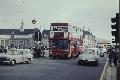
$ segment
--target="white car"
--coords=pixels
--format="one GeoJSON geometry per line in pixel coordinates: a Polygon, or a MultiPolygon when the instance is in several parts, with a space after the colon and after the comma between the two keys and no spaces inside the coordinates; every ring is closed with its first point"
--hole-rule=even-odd
{"type": "Polygon", "coordinates": [[[99,63],[99,57],[95,50],[89,49],[85,49],[81,55],[79,55],[78,62],[79,66],[81,64],[89,64],[98,65],[99,63]]]}
{"type": "Polygon", "coordinates": [[[11,65],[15,65],[17,63],[25,62],[29,64],[29,62],[30,64],[33,57],[32,53],[31,55],[31,50],[29,49],[9,49],[8,51],[4,53],[5,52],[0,52],[0,63],[9,63],[11,65]]]}

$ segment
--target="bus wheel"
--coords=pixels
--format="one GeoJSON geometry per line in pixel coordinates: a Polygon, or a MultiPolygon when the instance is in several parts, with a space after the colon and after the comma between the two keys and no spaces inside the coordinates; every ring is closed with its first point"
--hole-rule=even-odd
{"type": "Polygon", "coordinates": [[[69,58],[67,54],[64,56],[64,59],[68,59],[69,58]]]}
{"type": "Polygon", "coordinates": [[[79,55],[76,55],[77,58],[79,55]]]}
{"type": "Polygon", "coordinates": [[[54,57],[51,58],[56,59],[55,55],[54,57]]]}

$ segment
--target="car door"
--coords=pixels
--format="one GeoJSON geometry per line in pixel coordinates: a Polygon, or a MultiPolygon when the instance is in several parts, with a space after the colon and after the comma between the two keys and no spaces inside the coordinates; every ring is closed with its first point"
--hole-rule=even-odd
{"type": "Polygon", "coordinates": [[[23,52],[23,58],[22,56],[24,63],[27,59],[27,56],[26,58],[27,54],[25,50],[23,52]]]}
{"type": "Polygon", "coordinates": [[[32,54],[31,54],[30,50],[25,50],[25,59],[28,60],[30,58],[32,58],[32,54]]]}
{"type": "Polygon", "coordinates": [[[21,51],[17,51],[16,54],[16,62],[18,63],[22,62],[22,57],[23,53],[21,51]]]}

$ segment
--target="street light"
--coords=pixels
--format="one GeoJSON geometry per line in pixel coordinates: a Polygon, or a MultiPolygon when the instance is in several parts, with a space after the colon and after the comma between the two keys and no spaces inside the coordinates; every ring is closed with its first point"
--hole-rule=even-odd
{"type": "Polygon", "coordinates": [[[34,29],[35,31],[35,26],[36,22],[35,17],[32,21],[32,22],[34,25],[34,29]]]}
{"type": "Polygon", "coordinates": [[[33,35],[34,45],[35,43],[35,26],[36,22],[35,17],[32,21],[32,22],[34,25],[34,30],[33,35]]]}
{"type": "Polygon", "coordinates": [[[36,22],[35,17],[32,21],[33,24],[37,23],[36,22]]]}
{"type": "Polygon", "coordinates": [[[35,26],[36,22],[35,17],[32,21],[32,22],[34,25],[34,34],[35,32],[35,26]]]}

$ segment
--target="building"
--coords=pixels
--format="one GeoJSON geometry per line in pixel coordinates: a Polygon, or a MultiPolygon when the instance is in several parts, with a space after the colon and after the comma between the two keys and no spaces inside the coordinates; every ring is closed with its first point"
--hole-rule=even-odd
{"type": "Polygon", "coordinates": [[[12,45],[11,44],[15,45],[14,46],[14,47],[19,48],[22,46],[24,48],[29,48],[33,46],[33,41],[34,43],[33,38],[34,29],[24,29],[24,31],[20,31],[20,29],[0,29],[0,46],[4,46],[6,48],[12,45]]]}
{"type": "Polygon", "coordinates": [[[91,32],[87,31],[83,31],[83,46],[87,48],[92,48],[96,47],[96,38],[91,32]]]}

